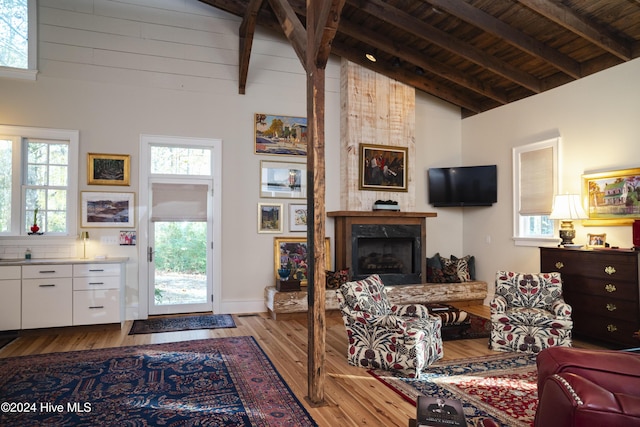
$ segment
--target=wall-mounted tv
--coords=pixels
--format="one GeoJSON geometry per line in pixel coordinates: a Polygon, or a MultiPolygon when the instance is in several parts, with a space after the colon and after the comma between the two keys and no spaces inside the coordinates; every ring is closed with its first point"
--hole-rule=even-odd
{"type": "Polygon", "coordinates": [[[497,165],[486,165],[484,166],[477,166],[434,168],[428,169],[428,191],[429,203],[435,207],[489,206],[497,202],[497,165]]]}

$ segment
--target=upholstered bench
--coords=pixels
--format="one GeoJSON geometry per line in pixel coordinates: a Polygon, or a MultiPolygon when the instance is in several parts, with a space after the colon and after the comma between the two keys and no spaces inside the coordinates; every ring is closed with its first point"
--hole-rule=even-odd
{"type": "Polygon", "coordinates": [[[435,304],[426,304],[431,314],[439,316],[441,318],[442,322],[441,332],[443,339],[461,338],[470,327],[470,317],[467,312],[450,305],[442,304],[435,304]]]}

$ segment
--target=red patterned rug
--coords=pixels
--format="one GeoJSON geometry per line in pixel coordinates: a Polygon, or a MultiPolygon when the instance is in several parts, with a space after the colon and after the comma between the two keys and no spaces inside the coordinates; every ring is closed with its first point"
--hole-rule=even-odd
{"type": "Polygon", "coordinates": [[[456,399],[462,402],[468,425],[475,425],[478,420],[491,417],[503,427],[527,427],[533,425],[537,403],[537,373],[534,355],[508,353],[490,356],[435,363],[417,379],[404,377],[399,373],[376,370],[368,372],[415,405],[419,395],[435,397],[439,396],[449,399],[456,399]]]}
{"type": "Polygon", "coordinates": [[[0,359],[0,394],[2,406],[0,413],[0,426],[165,426],[169,427],[200,426],[313,427],[317,425],[287,385],[253,337],[234,337],[48,354],[0,359]]]}

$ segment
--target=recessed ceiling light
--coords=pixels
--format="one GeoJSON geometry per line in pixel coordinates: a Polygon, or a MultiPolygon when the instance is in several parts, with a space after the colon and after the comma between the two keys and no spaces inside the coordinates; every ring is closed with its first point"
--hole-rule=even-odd
{"type": "Polygon", "coordinates": [[[366,53],[365,56],[368,60],[372,62],[376,62],[377,60],[377,59],[374,53],[370,52],[368,53],[366,53]]]}

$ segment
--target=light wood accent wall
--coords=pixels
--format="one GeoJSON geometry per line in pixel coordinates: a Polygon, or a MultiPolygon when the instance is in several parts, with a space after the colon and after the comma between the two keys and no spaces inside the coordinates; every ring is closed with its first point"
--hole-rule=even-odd
{"type": "Polygon", "coordinates": [[[414,183],[415,169],[415,89],[396,81],[383,76],[342,58],[341,65],[341,179],[344,183],[341,187],[341,209],[352,211],[371,211],[375,200],[393,200],[398,202],[401,210],[407,212],[413,211],[415,207],[415,187],[414,183]],[[359,149],[360,143],[408,147],[407,175],[408,185],[408,192],[372,191],[359,190],[359,149]]]}

